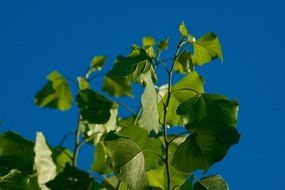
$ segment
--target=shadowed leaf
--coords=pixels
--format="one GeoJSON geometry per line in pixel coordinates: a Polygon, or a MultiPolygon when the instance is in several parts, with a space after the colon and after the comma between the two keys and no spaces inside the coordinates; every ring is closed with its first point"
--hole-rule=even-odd
{"type": "Polygon", "coordinates": [[[103,83],[102,90],[108,93],[112,96],[118,97],[119,96],[132,96],[131,84],[131,80],[126,78],[127,77],[118,77],[108,73],[108,74],[105,75],[103,83]]]}
{"type": "Polygon", "coordinates": [[[33,190],[32,186],[29,183],[29,178],[21,173],[20,171],[16,170],[11,170],[9,173],[3,176],[0,176],[0,189],[7,190],[33,190]]]}
{"type": "Polygon", "coordinates": [[[213,176],[208,176],[201,179],[194,184],[194,190],[230,190],[230,189],[228,185],[223,178],[219,175],[211,175],[213,176]]]}

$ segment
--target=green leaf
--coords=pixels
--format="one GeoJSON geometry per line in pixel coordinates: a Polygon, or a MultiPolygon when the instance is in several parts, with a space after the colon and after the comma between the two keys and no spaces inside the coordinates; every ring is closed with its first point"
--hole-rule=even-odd
{"type": "Polygon", "coordinates": [[[217,175],[211,175],[213,176],[208,176],[201,179],[194,184],[194,190],[230,190],[229,186],[228,185],[222,177],[223,176],[217,175]]]}
{"type": "Polygon", "coordinates": [[[113,108],[109,110],[111,115],[109,119],[106,123],[102,124],[89,124],[88,122],[82,121],[80,123],[81,127],[80,127],[83,133],[83,136],[84,138],[89,140],[92,144],[97,145],[101,140],[104,135],[111,131],[117,130],[116,129],[117,125],[117,121],[118,109],[113,108]]]}
{"type": "Polygon", "coordinates": [[[147,173],[147,177],[149,184],[149,186],[158,188],[162,189],[166,189],[167,183],[166,170],[164,165],[161,165],[160,167],[150,170],[147,173]]]}
{"type": "Polygon", "coordinates": [[[29,183],[29,178],[21,173],[20,171],[16,170],[11,170],[9,173],[3,176],[0,176],[0,189],[7,190],[33,190],[32,186],[29,183]]]}
{"type": "Polygon", "coordinates": [[[129,190],[129,188],[121,181],[115,176],[110,176],[112,177],[106,178],[105,179],[103,183],[103,185],[106,189],[110,189],[125,190],[129,190]]]}
{"type": "Polygon", "coordinates": [[[157,94],[154,87],[150,72],[145,73],[147,74],[142,75],[142,79],[146,84],[145,90],[144,91],[141,97],[142,108],[143,108],[142,116],[139,121],[139,125],[143,128],[147,129],[149,132],[153,130],[154,130],[157,134],[160,129],[159,118],[157,106],[157,94]]]}
{"type": "Polygon", "coordinates": [[[191,55],[192,54],[188,51],[183,51],[178,57],[175,62],[174,69],[176,72],[185,74],[187,73],[191,73],[189,72],[193,71],[193,65],[191,55]]]}
{"type": "Polygon", "coordinates": [[[185,126],[192,134],[181,144],[180,144],[175,153],[172,163],[177,169],[187,172],[192,172],[198,169],[202,169],[206,171],[215,163],[222,160],[232,145],[238,143],[240,136],[235,127],[237,119],[237,115],[238,103],[235,101],[229,101],[226,97],[219,95],[214,95],[202,94],[202,98],[196,106],[194,101],[190,100],[180,105],[177,113],[183,114],[188,113],[192,118],[188,120],[189,124],[185,126]]]}
{"type": "Polygon", "coordinates": [[[105,147],[103,142],[99,142],[96,146],[94,154],[94,161],[92,165],[92,170],[97,172],[101,174],[105,174],[113,172],[112,171],[110,165],[110,163],[108,163],[108,159],[109,159],[106,148],[105,147]]]}
{"type": "MultiPolygon", "coordinates": [[[[183,78],[174,85],[173,84],[172,91],[173,92],[170,100],[169,105],[166,117],[167,124],[173,126],[182,125],[183,123],[182,117],[176,114],[176,110],[179,105],[197,94],[193,91],[192,91],[188,89],[192,89],[199,92],[200,93],[204,92],[203,83],[204,83],[203,79],[196,71],[190,73],[183,78]]],[[[161,87],[159,91],[159,97],[164,97],[159,101],[158,106],[159,115],[160,123],[163,123],[164,111],[163,106],[163,102],[166,102],[167,96],[167,87],[161,87]]]]}
{"type": "Polygon", "coordinates": [[[77,77],[78,85],[80,90],[83,90],[91,88],[90,87],[88,82],[85,78],[81,77],[77,77]]]}
{"type": "Polygon", "coordinates": [[[13,132],[9,131],[0,135],[0,168],[4,168],[7,170],[3,171],[0,171],[0,173],[4,173],[8,172],[12,169],[17,169],[25,173],[26,174],[31,174],[33,173],[34,151],[33,152],[34,144],[33,142],[27,140],[13,132]]]}
{"type": "Polygon", "coordinates": [[[135,82],[141,83],[141,74],[145,73],[149,71],[150,71],[152,75],[152,78],[155,82],[157,79],[152,64],[152,59],[143,48],[134,45],[133,44],[131,53],[126,57],[122,56],[118,56],[115,64],[110,72],[111,75],[118,77],[126,77],[131,80],[135,82]]]}
{"type": "Polygon", "coordinates": [[[183,116],[187,122],[187,123],[191,123],[195,121],[200,121],[206,118],[208,122],[214,124],[218,122],[219,123],[223,123],[229,126],[234,127],[235,127],[237,122],[237,118],[238,102],[236,101],[231,101],[226,97],[221,95],[211,94],[198,94],[196,95],[185,102],[179,105],[177,109],[177,114],[183,116]]]}
{"type": "Polygon", "coordinates": [[[188,31],[184,23],[184,22],[183,20],[179,27],[180,34],[183,36],[188,36],[188,31]]]}
{"type": "Polygon", "coordinates": [[[105,138],[105,144],[110,154],[113,164],[113,168],[116,175],[129,187],[135,189],[143,189],[147,184],[145,169],[145,165],[144,156],[142,151],[138,145],[129,139],[120,137],[114,134],[108,134],[105,138]]]}
{"type": "Polygon", "coordinates": [[[153,37],[149,36],[145,36],[147,37],[144,37],[142,41],[143,47],[146,51],[147,53],[150,57],[154,57],[156,56],[153,46],[155,45],[155,41],[153,37]]]}
{"type": "Polygon", "coordinates": [[[80,91],[76,98],[78,106],[80,109],[80,113],[82,117],[82,119],[88,122],[89,123],[101,124],[106,123],[109,119],[111,115],[110,110],[113,106],[113,102],[104,97],[90,89],[85,89],[87,90],[80,91]]]}
{"type": "Polygon", "coordinates": [[[97,56],[93,57],[93,58],[91,62],[90,68],[93,70],[101,70],[102,68],[105,63],[106,57],[104,56],[97,56]]]}
{"type": "Polygon", "coordinates": [[[158,47],[158,51],[161,51],[159,52],[167,50],[168,46],[169,41],[168,43],[169,39],[168,38],[161,40],[158,44],[157,49],[158,47]]]}
{"type": "Polygon", "coordinates": [[[117,97],[120,96],[132,96],[131,84],[131,80],[127,79],[126,77],[122,77],[114,76],[113,75],[108,73],[108,74],[105,75],[103,83],[102,90],[108,93],[109,93],[109,95],[117,97]]]}
{"type": "Polygon", "coordinates": [[[218,57],[223,63],[223,57],[220,43],[218,38],[215,33],[209,32],[211,33],[207,33],[196,41],[192,43],[194,47],[194,53],[192,58],[193,64],[198,65],[202,65],[208,63],[218,57]]]}
{"type": "Polygon", "coordinates": [[[65,167],[66,163],[72,164],[72,160],[73,154],[70,150],[63,147],[53,147],[52,150],[52,157],[54,161],[57,166],[57,174],[63,171],[64,167],[65,167]]]}
{"type": "Polygon", "coordinates": [[[50,189],[46,187],[45,183],[53,179],[56,175],[56,166],[53,161],[52,156],[51,158],[52,153],[46,142],[44,135],[40,132],[37,132],[35,145],[34,150],[35,154],[34,163],[34,167],[36,171],[37,175],[38,183],[41,189],[43,190],[47,190],[50,189]]]}
{"type": "Polygon", "coordinates": [[[125,137],[129,138],[137,144],[143,152],[145,161],[145,170],[147,171],[153,168],[154,168],[158,167],[161,160],[158,156],[153,153],[154,152],[159,155],[162,155],[162,148],[163,146],[159,138],[151,137],[149,136],[148,132],[144,129],[137,126],[130,125],[128,126],[122,127],[122,128],[119,134],[125,137]]]}
{"type": "Polygon", "coordinates": [[[67,190],[95,190],[98,185],[89,175],[89,174],[74,167],[68,164],[67,163],[63,171],[63,172],[56,176],[53,180],[48,182],[46,185],[52,190],[66,189],[67,190]]]}
{"type": "Polygon", "coordinates": [[[41,107],[46,107],[54,109],[58,109],[62,111],[66,111],[67,110],[71,107],[72,101],[72,94],[70,90],[67,82],[57,71],[53,71],[48,75],[47,80],[48,78],[48,82],[35,96],[35,104],[41,107]]]}
{"type": "Polygon", "coordinates": [[[194,190],[193,184],[194,176],[192,175],[189,177],[188,178],[180,188],[179,190],[194,190]]]}

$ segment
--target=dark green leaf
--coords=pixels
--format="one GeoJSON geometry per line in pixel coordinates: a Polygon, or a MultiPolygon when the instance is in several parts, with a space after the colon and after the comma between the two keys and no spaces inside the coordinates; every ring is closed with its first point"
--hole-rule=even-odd
{"type": "Polygon", "coordinates": [[[68,110],[71,106],[72,102],[72,94],[66,81],[57,71],[53,71],[48,75],[47,80],[48,78],[48,82],[35,96],[35,104],[41,107],[46,107],[56,109],[60,109],[58,110],[64,111],[68,110]]]}
{"type": "Polygon", "coordinates": [[[186,119],[187,123],[191,123],[195,121],[200,121],[206,118],[208,123],[214,124],[217,123],[222,123],[232,127],[235,127],[237,121],[238,101],[231,101],[227,98],[225,96],[213,94],[198,94],[178,106],[177,110],[177,114],[182,116],[186,119]]]}
{"type": "Polygon", "coordinates": [[[113,75],[108,73],[108,74],[105,75],[103,84],[102,89],[103,91],[107,92],[112,96],[118,97],[119,96],[132,96],[131,84],[131,80],[124,77],[113,76],[113,75]]]}
{"type": "MultiPolygon", "coordinates": [[[[185,76],[185,77],[176,83],[172,88],[172,95],[170,99],[167,115],[166,122],[167,120],[167,124],[173,126],[182,125],[183,123],[182,117],[176,114],[176,110],[179,105],[197,94],[197,93],[189,89],[192,89],[199,92],[200,93],[204,92],[203,83],[204,83],[203,78],[194,71],[185,76]]],[[[164,112],[162,100],[160,99],[158,106],[159,115],[160,123],[163,123],[163,120],[164,112]]],[[[164,87],[159,90],[160,97],[163,97],[163,102],[166,102],[167,96],[167,87],[164,87]]]]}
{"type": "Polygon", "coordinates": [[[157,94],[154,87],[150,72],[146,72],[148,73],[142,75],[141,77],[144,82],[146,83],[146,86],[144,91],[141,97],[141,102],[143,110],[142,115],[139,121],[139,125],[143,128],[147,129],[149,132],[153,130],[153,132],[154,130],[157,134],[160,129],[159,118],[157,106],[157,94]]]}
{"type": "Polygon", "coordinates": [[[188,178],[180,188],[179,190],[194,190],[193,184],[194,176],[192,175],[189,177],[188,178]]]}
{"type": "Polygon", "coordinates": [[[11,170],[7,175],[1,176],[0,177],[0,189],[7,190],[33,190],[32,186],[29,183],[29,178],[21,173],[20,171],[16,170],[11,170]]]}
{"type": "Polygon", "coordinates": [[[45,138],[41,132],[37,132],[35,145],[34,150],[35,154],[34,163],[34,169],[36,170],[37,178],[38,183],[41,189],[46,190],[47,190],[45,183],[53,179],[56,175],[56,166],[53,161],[52,156],[51,158],[52,153],[46,142],[45,138]]]}
{"type": "Polygon", "coordinates": [[[0,171],[0,173],[5,173],[9,171],[12,169],[17,169],[25,173],[26,174],[32,174],[33,172],[34,153],[33,149],[35,144],[27,140],[13,132],[9,131],[0,135],[0,168],[4,168],[8,171],[0,171]]]}
{"type": "Polygon", "coordinates": [[[113,164],[114,171],[117,176],[127,185],[131,188],[136,189],[143,189],[147,184],[145,169],[145,164],[143,152],[139,146],[131,140],[123,137],[120,137],[114,134],[108,134],[105,138],[105,144],[110,154],[113,164]]]}
{"type": "Polygon", "coordinates": [[[193,118],[188,120],[189,124],[185,127],[192,133],[176,150],[172,163],[177,169],[187,172],[192,172],[198,169],[206,170],[216,162],[222,160],[232,145],[238,143],[239,139],[239,134],[235,127],[237,119],[237,115],[238,103],[235,101],[229,101],[225,96],[203,94],[198,104],[193,106],[193,102],[191,99],[186,103],[182,104],[178,110],[181,115],[187,113],[193,118]],[[187,108],[190,110],[187,112],[187,108]]]}
{"type": "Polygon", "coordinates": [[[99,185],[89,176],[89,174],[69,165],[67,163],[63,171],[63,172],[56,176],[53,180],[48,182],[46,186],[52,190],[96,190],[95,186],[99,185]]]}
{"type": "Polygon", "coordinates": [[[152,64],[152,59],[143,48],[134,45],[133,44],[131,53],[126,57],[122,56],[121,55],[117,57],[116,63],[114,64],[113,68],[110,72],[111,75],[118,77],[126,77],[135,82],[141,83],[142,81],[140,75],[149,71],[150,71],[152,75],[152,79],[156,82],[156,77],[152,64]]]}
{"type": "Polygon", "coordinates": [[[113,106],[113,102],[104,97],[90,89],[85,89],[87,90],[80,91],[76,98],[78,106],[80,109],[80,113],[82,117],[82,119],[88,122],[89,123],[102,124],[106,123],[109,119],[111,115],[110,110],[113,106]]]}
{"type": "Polygon", "coordinates": [[[214,33],[210,32],[211,33],[207,33],[196,41],[192,43],[194,47],[194,53],[192,58],[193,64],[198,65],[202,65],[208,63],[212,60],[218,57],[223,63],[223,57],[220,43],[218,38],[214,33]]]}
{"type": "Polygon", "coordinates": [[[185,74],[186,73],[191,73],[189,72],[193,71],[193,65],[191,55],[191,53],[187,51],[183,51],[178,57],[175,62],[174,68],[176,72],[185,74]]]}
{"type": "Polygon", "coordinates": [[[217,175],[211,175],[213,176],[208,176],[201,179],[194,184],[194,190],[230,190],[229,186],[228,185],[222,177],[223,176],[217,175]]]}

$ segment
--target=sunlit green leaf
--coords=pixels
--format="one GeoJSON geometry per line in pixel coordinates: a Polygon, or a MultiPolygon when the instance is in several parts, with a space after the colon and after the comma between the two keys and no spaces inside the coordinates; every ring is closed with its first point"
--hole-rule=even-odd
{"type": "Polygon", "coordinates": [[[119,96],[132,96],[131,84],[131,80],[126,77],[121,77],[115,76],[111,74],[106,74],[104,78],[103,87],[102,85],[102,90],[108,93],[112,96],[118,97],[119,96]]]}
{"type": "Polygon", "coordinates": [[[184,22],[183,20],[179,27],[180,34],[183,36],[188,36],[188,31],[184,23],[184,22]]]}
{"type": "MultiPolygon", "coordinates": [[[[204,83],[203,78],[194,71],[185,76],[172,87],[172,92],[174,92],[171,97],[170,100],[166,117],[167,124],[173,126],[182,125],[183,123],[182,117],[176,114],[176,110],[179,105],[197,94],[197,93],[192,90],[194,90],[201,93],[204,92],[203,83],[204,83]]],[[[160,123],[163,123],[164,112],[163,105],[163,101],[165,104],[167,97],[167,87],[163,87],[165,88],[160,88],[159,93],[160,97],[164,97],[159,101],[158,106],[159,115],[160,123]]]]}
{"type": "Polygon", "coordinates": [[[112,70],[110,72],[111,75],[118,77],[126,77],[135,82],[141,83],[141,74],[145,73],[149,71],[151,72],[152,78],[155,82],[156,81],[156,77],[152,64],[152,59],[143,48],[134,45],[133,44],[131,53],[126,57],[122,56],[118,56],[116,62],[113,66],[112,70]]]}
{"type": "Polygon", "coordinates": [[[66,164],[67,163],[72,164],[72,158],[73,154],[70,150],[63,147],[53,147],[52,150],[52,157],[54,161],[57,166],[57,173],[58,173],[62,172],[66,164]]]}
{"type": "Polygon", "coordinates": [[[68,110],[71,106],[72,102],[72,94],[66,81],[57,71],[53,71],[48,75],[47,80],[48,78],[48,82],[35,96],[35,104],[41,107],[46,107],[56,109],[60,109],[58,110],[64,111],[68,110]]]}
{"type": "Polygon", "coordinates": [[[94,154],[94,161],[92,165],[92,170],[97,172],[101,174],[105,174],[113,172],[112,171],[110,165],[110,163],[108,163],[108,156],[107,151],[103,142],[99,142],[96,146],[94,154]]]}
{"type": "Polygon", "coordinates": [[[85,78],[81,77],[77,77],[78,85],[80,90],[83,90],[91,88],[90,87],[88,82],[85,78]]]}
{"type": "Polygon", "coordinates": [[[142,41],[143,47],[146,51],[147,53],[150,57],[154,57],[156,56],[153,46],[155,45],[155,41],[153,37],[149,36],[145,36],[147,37],[144,37],[142,41]]]}
{"type": "Polygon", "coordinates": [[[112,102],[106,98],[90,89],[85,89],[87,90],[80,91],[76,98],[78,106],[80,109],[80,113],[82,117],[82,119],[87,121],[89,123],[102,124],[107,122],[111,116],[110,111],[113,105],[113,102],[112,102]]]}
{"type": "Polygon", "coordinates": [[[122,128],[119,134],[125,137],[127,137],[134,141],[143,151],[144,156],[145,160],[145,169],[147,170],[158,167],[159,163],[161,160],[158,156],[153,153],[154,152],[159,155],[162,155],[162,146],[163,146],[159,138],[154,137],[150,137],[147,131],[144,129],[137,126],[130,125],[122,128]]]}
{"type": "Polygon", "coordinates": [[[175,62],[174,68],[176,72],[185,74],[186,73],[191,73],[189,72],[193,71],[193,65],[191,55],[192,54],[188,51],[183,51],[178,57],[175,62]]]}
{"type": "Polygon", "coordinates": [[[101,70],[102,68],[105,63],[106,57],[104,56],[97,56],[93,57],[93,58],[91,62],[90,68],[93,70],[101,70]]]}
{"type": "Polygon", "coordinates": [[[149,170],[147,173],[147,177],[149,184],[149,186],[154,187],[155,187],[159,188],[163,190],[166,189],[167,184],[167,180],[165,167],[166,166],[162,165],[161,166],[155,169],[149,170]]]}
{"type": "Polygon", "coordinates": [[[160,128],[158,111],[157,106],[157,94],[154,87],[150,72],[146,72],[148,73],[142,75],[142,79],[146,84],[145,90],[144,91],[141,97],[141,101],[143,110],[142,115],[139,121],[139,125],[143,128],[147,129],[149,132],[153,130],[154,130],[157,134],[160,128]]]}
{"type": "Polygon", "coordinates": [[[194,53],[192,58],[193,64],[198,65],[202,65],[208,63],[212,60],[218,57],[223,63],[223,57],[220,43],[218,38],[215,33],[209,32],[211,33],[207,33],[196,41],[197,42],[192,43],[194,47],[194,53]]]}
{"type": "Polygon", "coordinates": [[[32,186],[29,183],[29,178],[21,173],[20,171],[16,170],[11,170],[9,173],[3,176],[0,176],[0,189],[7,190],[33,190],[32,186]]]}
{"type": "Polygon", "coordinates": [[[178,110],[179,114],[185,114],[186,112],[193,118],[188,120],[189,124],[185,126],[192,134],[176,149],[172,163],[177,169],[187,172],[192,172],[198,169],[208,170],[210,166],[219,161],[222,160],[232,145],[238,143],[239,139],[239,134],[235,127],[237,119],[237,115],[238,103],[235,101],[229,101],[226,97],[219,95],[206,95],[202,95],[202,98],[196,106],[195,110],[191,105],[196,102],[192,100],[182,104],[178,110]],[[197,105],[201,106],[198,110],[197,105]],[[187,112],[187,108],[190,110],[187,112]]]}
{"type": "Polygon", "coordinates": [[[228,185],[222,177],[223,176],[217,175],[211,175],[213,176],[208,176],[201,179],[194,184],[194,190],[230,190],[229,186],[228,185]]]}
{"type": "Polygon", "coordinates": [[[166,39],[162,40],[159,42],[157,47],[158,49],[158,51],[163,51],[167,50],[168,46],[168,41],[169,41],[167,37],[166,39]]]}
{"type": "Polygon", "coordinates": [[[59,190],[63,189],[70,190],[95,190],[98,185],[89,175],[89,174],[74,167],[68,164],[67,163],[64,169],[64,170],[51,181],[49,181],[46,185],[52,190],[59,190]]]}
{"type": "Polygon", "coordinates": [[[114,176],[110,176],[112,177],[105,178],[104,183],[103,181],[103,186],[109,190],[110,189],[125,190],[129,190],[129,189],[124,182],[120,181],[118,177],[114,176]]]}
{"type": "Polygon", "coordinates": [[[52,156],[51,158],[52,153],[46,142],[44,135],[40,132],[37,132],[35,145],[34,150],[35,154],[34,163],[34,167],[36,171],[37,175],[38,183],[41,189],[44,190],[48,190],[50,189],[46,187],[45,183],[53,179],[56,175],[56,166],[53,161],[52,156]]]}
{"type": "Polygon", "coordinates": [[[12,169],[17,169],[25,173],[31,174],[33,173],[34,151],[33,152],[34,144],[33,142],[27,140],[13,132],[9,131],[0,135],[0,168],[4,168],[7,170],[5,171],[0,171],[0,173],[4,173],[8,172],[12,169]]]}
{"type": "Polygon", "coordinates": [[[143,189],[147,184],[145,169],[145,164],[143,152],[139,146],[131,140],[124,137],[120,137],[114,134],[108,134],[105,138],[105,144],[110,154],[113,164],[114,171],[117,176],[126,184],[131,188],[136,189],[143,189]]]}

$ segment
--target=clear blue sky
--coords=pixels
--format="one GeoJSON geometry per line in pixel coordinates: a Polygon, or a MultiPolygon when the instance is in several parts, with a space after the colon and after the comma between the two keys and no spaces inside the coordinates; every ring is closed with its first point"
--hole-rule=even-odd
{"type": "MultiPolygon", "coordinates": [[[[1,0],[0,5],[0,120],[5,121],[5,126],[1,127],[0,131],[13,130],[30,139],[35,139],[35,131],[42,131],[52,145],[56,145],[63,135],[71,131],[76,127],[77,111],[74,106],[72,110],[63,113],[55,110],[41,109],[33,105],[34,93],[46,83],[46,76],[50,71],[57,70],[67,77],[73,78],[84,73],[94,55],[109,55],[108,67],[110,67],[116,56],[120,53],[127,54],[132,43],[140,43],[141,38],[146,35],[151,35],[158,39],[170,36],[170,53],[178,39],[178,26],[183,19],[193,35],[199,36],[211,30],[219,35],[224,55],[224,64],[215,62],[198,70],[205,78],[207,92],[221,93],[231,98],[237,98],[240,103],[239,121],[238,126],[241,136],[240,143],[232,148],[224,161],[215,165],[208,173],[221,173],[229,183],[232,190],[264,190],[269,189],[280,190],[284,189],[285,131],[284,120],[285,116],[284,63],[284,48],[285,18],[284,9],[285,5],[282,1],[272,0],[241,0],[237,1],[221,0],[190,1],[185,0],[177,1],[148,0],[144,1],[52,0],[1,0]]],[[[90,149],[84,147],[80,161],[81,167],[86,169],[93,158],[93,153],[86,154],[90,149]]],[[[93,86],[101,86],[100,82],[95,82],[93,86]]],[[[70,139],[67,143],[73,143],[70,139]]]]}

